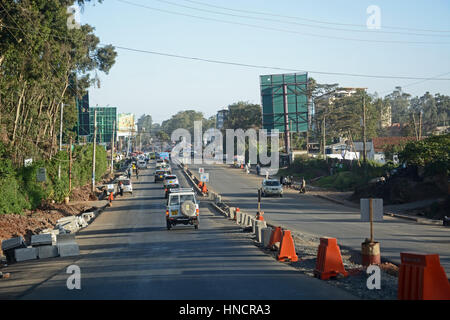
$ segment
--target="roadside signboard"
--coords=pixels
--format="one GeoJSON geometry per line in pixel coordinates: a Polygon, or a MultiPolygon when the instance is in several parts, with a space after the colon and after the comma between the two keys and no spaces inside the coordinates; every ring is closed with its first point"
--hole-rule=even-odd
{"type": "Polygon", "coordinates": [[[197,171],[201,174],[205,173],[204,172],[204,168],[199,168],[199,171],[197,171]]]}
{"type": "Polygon", "coordinates": [[[31,159],[33,158],[28,158],[30,159],[25,159],[24,162],[24,166],[27,167],[31,165],[32,165],[33,160],[31,159]]]}
{"type": "Polygon", "coordinates": [[[46,180],[46,168],[44,167],[40,168],[38,168],[37,175],[37,181],[40,182],[45,182],[46,180]]]}
{"type": "Polygon", "coordinates": [[[200,181],[205,182],[209,182],[209,173],[202,173],[200,176],[200,181]]]}
{"type": "MultiPolygon", "coordinates": [[[[379,198],[381,199],[372,199],[373,215],[373,221],[383,221],[383,199],[379,198]]],[[[370,222],[370,200],[368,199],[362,199],[364,198],[360,199],[360,207],[361,221],[364,222],[370,222]]]]}
{"type": "Polygon", "coordinates": [[[262,113],[262,121],[263,129],[270,131],[277,129],[281,132],[285,132],[285,126],[287,123],[290,132],[306,132],[308,127],[308,118],[309,114],[307,92],[308,73],[294,73],[292,74],[284,74],[264,75],[260,76],[260,80],[262,113]]]}

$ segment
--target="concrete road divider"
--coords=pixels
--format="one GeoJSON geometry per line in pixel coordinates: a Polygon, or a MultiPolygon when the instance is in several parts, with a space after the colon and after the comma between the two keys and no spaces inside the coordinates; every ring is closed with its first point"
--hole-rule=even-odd
{"type": "Polygon", "coordinates": [[[41,246],[37,247],[37,254],[39,259],[51,258],[56,257],[59,255],[58,251],[58,247],[55,245],[43,245],[45,246],[41,246]]]}
{"type": "Polygon", "coordinates": [[[16,249],[14,250],[15,256],[15,260],[18,262],[24,261],[37,259],[37,248],[30,247],[32,248],[22,248],[16,249]]]}
{"type": "Polygon", "coordinates": [[[229,212],[229,215],[230,219],[235,220],[236,220],[236,214],[235,207],[230,207],[228,208],[229,212]]]}
{"type": "Polygon", "coordinates": [[[41,234],[37,235],[32,235],[31,238],[31,246],[36,247],[46,245],[52,245],[53,241],[52,236],[51,234],[41,234]]]}
{"type": "Polygon", "coordinates": [[[423,254],[401,253],[401,262],[398,279],[398,300],[450,300],[450,284],[447,278],[445,271],[440,263],[439,254],[423,254]]]}
{"type": "Polygon", "coordinates": [[[60,257],[64,257],[75,256],[79,255],[79,247],[77,243],[64,243],[62,244],[57,244],[58,250],[60,257]]]}
{"type": "Polygon", "coordinates": [[[261,231],[262,241],[261,241],[264,248],[267,248],[270,242],[271,237],[273,230],[271,227],[266,227],[268,228],[262,228],[261,231]]]}
{"type": "Polygon", "coordinates": [[[287,261],[296,262],[298,261],[298,257],[296,254],[294,242],[290,230],[286,230],[283,232],[283,236],[280,243],[280,247],[279,252],[277,258],[280,261],[287,261]]]}
{"type": "Polygon", "coordinates": [[[265,221],[256,220],[256,225],[255,230],[256,240],[258,243],[262,243],[262,230],[268,227],[265,221]]]}
{"type": "Polygon", "coordinates": [[[61,234],[57,235],[57,244],[61,244],[76,243],[75,239],[75,235],[73,234],[61,234]]]}
{"type": "Polygon", "coordinates": [[[241,224],[242,215],[240,211],[237,211],[235,210],[236,223],[239,224],[241,224]]]}
{"type": "Polygon", "coordinates": [[[348,272],[344,268],[343,262],[339,247],[336,238],[320,238],[320,242],[318,250],[316,263],[316,267],[314,271],[314,276],[322,280],[327,280],[340,274],[344,276],[344,277],[348,276],[348,272]]]}
{"type": "Polygon", "coordinates": [[[23,238],[21,236],[17,237],[16,237],[5,240],[2,241],[2,249],[8,263],[13,263],[15,260],[15,250],[18,249],[22,248],[26,248],[26,245],[23,238]]]}
{"type": "Polygon", "coordinates": [[[93,212],[86,212],[81,215],[81,216],[86,222],[90,222],[90,220],[91,220],[95,217],[95,213],[93,212]]]}
{"type": "Polygon", "coordinates": [[[247,218],[247,214],[243,212],[240,214],[242,215],[241,220],[240,226],[241,224],[241,226],[245,226],[247,218]]]}

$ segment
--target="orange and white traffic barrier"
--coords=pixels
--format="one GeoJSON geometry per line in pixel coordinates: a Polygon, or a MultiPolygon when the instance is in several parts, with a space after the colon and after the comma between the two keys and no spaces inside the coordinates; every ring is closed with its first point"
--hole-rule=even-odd
{"type": "Polygon", "coordinates": [[[450,284],[447,278],[445,271],[440,263],[439,254],[423,254],[401,253],[401,262],[398,279],[398,300],[450,300],[450,284]]]}
{"type": "Polygon", "coordinates": [[[319,278],[323,280],[327,280],[340,274],[346,277],[348,274],[344,267],[342,258],[338,244],[336,238],[320,238],[320,243],[318,251],[316,263],[316,267],[314,271],[314,275],[319,278]]]}
{"type": "Polygon", "coordinates": [[[298,261],[298,257],[296,254],[294,242],[290,230],[286,230],[283,232],[283,236],[280,243],[280,247],[279,252],[277,258],[280,261],[285,261],[290,260],[288,261],[296,262],[298,261]]]}
{"type": "Polygon", "coordinates": [[[282,236],[282,232],[281,227],[276,227],[272,232],[271,237],[269,243],[267,247],[272,249],[275,244],[279,242],[281,242],[282,236]]]}

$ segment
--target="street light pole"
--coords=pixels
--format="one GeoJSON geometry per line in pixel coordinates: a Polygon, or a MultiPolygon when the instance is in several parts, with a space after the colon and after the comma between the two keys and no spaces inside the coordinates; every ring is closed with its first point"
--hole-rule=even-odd
{"type": "Polygon", "coordinates": [[[95,176],[96,158],[96,143],[97,125],[97,110],[94,110],[94,127],[93,146],[93,155],[92,174],[92,192],[95,192],[95,176]]]}

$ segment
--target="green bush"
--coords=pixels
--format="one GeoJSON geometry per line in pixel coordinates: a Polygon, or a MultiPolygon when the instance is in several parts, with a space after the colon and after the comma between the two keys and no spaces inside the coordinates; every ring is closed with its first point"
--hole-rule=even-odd
{"type": "MultiPolygon", "coordinates": [[[[62,202],[65,197],[69,195],[69,157],[66,151],[59,151],[50,161],[34,161],[31,166],[14,169],[10,159],[10,154],[6,147],[0,143],[0,188],[1,192],[0,203],[0,214],[11,213],[22,213],[24,209],[37,209],[44,199],[53,200],[57,202],[62,202]],[[46,170],[47,182],[36,182],[37,169],[45,166],[46,170]],[[61,165],[61,176],[59,180],[58,176],[58,169],[61,165]]],[[[73,153],[72,178],[72,188],[80,187],[90,182],[92,178],[92,145],[75,146],[73,153]]],[[[106,171],[108,167],[108,163],[107,154],[105,148],[101,146],[96,146],[96,181],[99,181],[106,171]]]]}

